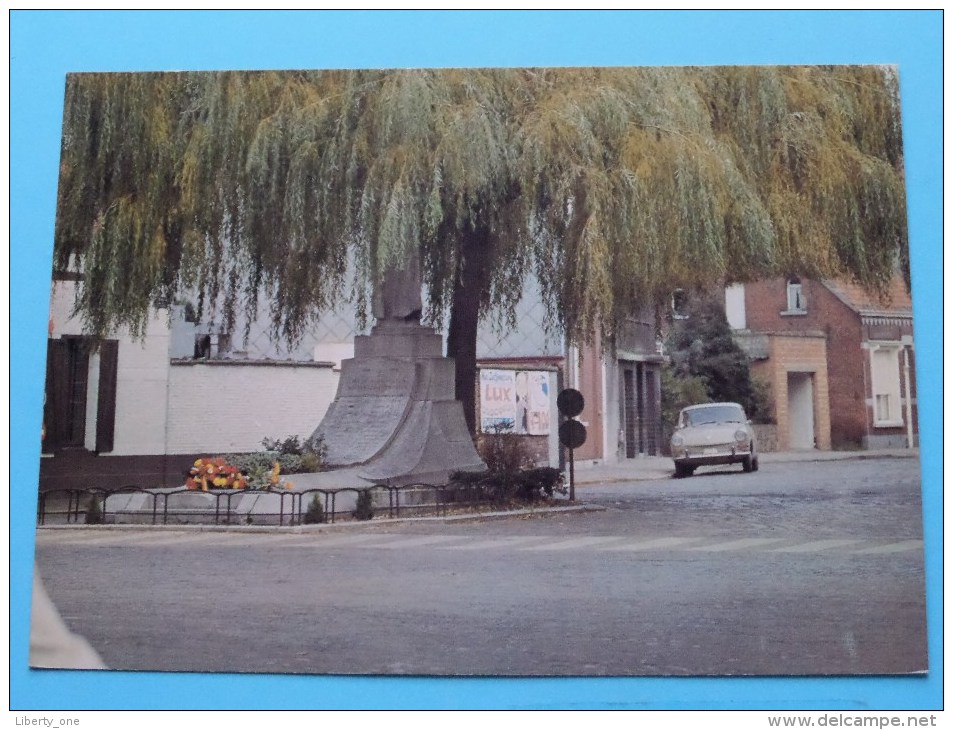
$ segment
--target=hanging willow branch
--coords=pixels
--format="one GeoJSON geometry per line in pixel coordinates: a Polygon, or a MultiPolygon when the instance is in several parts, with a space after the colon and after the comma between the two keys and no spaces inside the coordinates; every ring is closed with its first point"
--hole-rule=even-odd
{"type": "Polygon", "coordinates": [[[276,336],[295,341],[314,315],[351,298],[364,313],[369,291],[389,264],[420,254],[433,322],[446,314],[463,254],[485,258],[490,276],[478,296],[480,308],[511,327],[527,274],[536,275],[554,327],[577,341],[611,329],[635,307],[665,298],[672,289],[797,272],[807,277],[849,276],[871,288],[883,287],[899,264],[908,263],[897,79],[894,69],[878,67],[717,67],[713,68],[510,69],[72,75],[67,84],[56,238],[57,265],[81,254],[86,279],[77,304],[90,331],[101,334],[124,325],[141,335],[152,303],[180,292],[197,292],[201,307],[221,307],[228,321],[268,300],[276,336]]]}

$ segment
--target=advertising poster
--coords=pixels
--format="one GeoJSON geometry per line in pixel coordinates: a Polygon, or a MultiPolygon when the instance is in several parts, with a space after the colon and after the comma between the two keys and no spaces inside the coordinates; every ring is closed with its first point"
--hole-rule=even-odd
{"type": "Polygon", "coordinates": [[[485,433],[492,433],[498,430],[505,431],[514,430],[516,418],[515,377],[514,371],[504,370],[492,370],[482,369],[480,373],[480,395],[481,431],[485,433]]]}
{"type": "Polygon", "coordinates": [[[501,429],[524,435],[548,435],[550,428],[550,402],[549,375],[546,371],[506,370],[483,369],[480,374],[481,431],[488,433],[501,429]]]}

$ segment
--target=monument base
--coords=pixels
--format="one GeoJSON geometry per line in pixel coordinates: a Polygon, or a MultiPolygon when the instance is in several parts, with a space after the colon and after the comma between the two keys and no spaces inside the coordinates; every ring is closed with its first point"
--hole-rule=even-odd
{"type": "Polygon", "coordinates": [[[453,471],[485,471],[486,467],[477,453],[463,416],[462,406],[455,398],[455,363],[442,355],[442,338],[432,329],[413,322],[386,320],[373,328],[370,335],[356,337],[354,358],[343,361],[337,396],[313,435],[322,438],[327,451],[326,462],[330,467],[357,467],[356,473],[368,482],[397,486],[415,483],[445,484],[453,471]]]}

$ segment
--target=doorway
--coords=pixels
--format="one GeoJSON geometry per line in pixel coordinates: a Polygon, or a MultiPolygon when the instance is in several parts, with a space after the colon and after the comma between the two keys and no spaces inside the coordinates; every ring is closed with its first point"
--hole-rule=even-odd
{"type": "Polygon", "coordinates": [[[622,429],[624,440],[624,452],[626,458],[634,458],[641,455],[658,455],[658,436],[660,425],[657,403],[658,380],[656,370],[651,366],[641,362],[628,362],[621,365],[621,384],[622,394],[621,405],[622,429]]]}
{"type": "Polygon", "coordinates": [[[816,444],[814,413],[814,374],[810,372],[789,372],[787,376],[789,443],[790,449],[814,449],[816,444]]]}

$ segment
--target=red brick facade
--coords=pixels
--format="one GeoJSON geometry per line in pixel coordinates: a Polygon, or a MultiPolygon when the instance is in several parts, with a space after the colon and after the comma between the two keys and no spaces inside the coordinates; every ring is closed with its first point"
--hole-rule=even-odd
{"type": "MultiPolygon", "coordinates": [[[[816,406],[817,448],[857,448],[906,443],[908,412],[914,437],[916,433],[916,403],[914,387],[913,337],[909,295],[900,281],[894,282],[887,300],[883,301],[854,285],[838,282],[801,281],[801,291],[804,305],[801,311],[789,310],[787,282],[784,278],[745,284],[745,309],[747,330],[767,336],[770,343],[768,362],[755,363],[754,371],[771,383],[778,419],[780,448],[787,448],[786,380],[784,373],[798,370],[805,354],[797,348],[791,350],[792,337],[823,343],[826,351],[826,381],[830,431],[824,436],[823,407],[816,406]],[[880,346],[896,349],[901,401],[892,407],[900,412],[902,422],[892,426],[877,421],[875,396],[872,389],[871,350],[880,346]],[[908,399],[907,382],[912,393],[908,399]]],[[[819,377],[815,382],[816,398],[822,397],[819,377]]]]}

